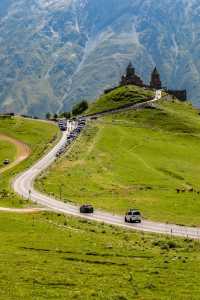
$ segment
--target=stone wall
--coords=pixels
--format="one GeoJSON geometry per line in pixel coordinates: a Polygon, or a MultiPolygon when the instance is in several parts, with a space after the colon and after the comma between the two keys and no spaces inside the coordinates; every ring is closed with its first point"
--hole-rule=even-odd
{"type": "Polygon", "coordinates": [[[181,101],[187,101],[187,91],[185,90],[166,90],[166,92],[175,97],[181,101]]]}

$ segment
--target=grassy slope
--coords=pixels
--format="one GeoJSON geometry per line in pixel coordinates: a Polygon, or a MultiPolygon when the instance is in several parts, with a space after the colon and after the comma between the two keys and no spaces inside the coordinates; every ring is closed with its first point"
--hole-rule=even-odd
{"type": "Polygon", "coordinates": [[[96,101],[90,105],[88,110],[85,114],[91,114],[104,111],[111,109],[115,109],[130,103],[133,104],[139,102],[143,102],[147,100],[148,98],[153,97],[155,93],[153,91],[145,89],[140,87],[134,86],[127,86],[123,87],[120,87],[107,94],[103,95],[96,101]]]}
{"type": "Polygon", "coordinates": [[[16,149],[14,145],[6,141],[4,141],[0,139],[0,171],[2,167],[4,167],[3,161],[6,159],[9,159],[11,162],[14,161],[14,160],[16,156],[16,149]]]}
{"type": "Polygon", "coordinates": [[[0,254],[0,270],[1,274],[0,281],[1,288],[0,299],[12,300],[31,299],[42,300],[46,299],[107,300],[141,299],[145,300],[162,299],[176,299],[180,300],[199,299],[200,245],[197,241],[172,240],[166,237],[155,236],[126,231],[107,225],[89,223],[85,221],[46,213],[42,215],[16,215],[2,214],[0,220],[1,233],[0,254]]]}
{"type": "MultiPolygon", "coordinates": [[[[24,204],[22,200],[16,197],[11,190],[10,186],[10,182],[17,173],[22,172],[26,168],[34,163],[52,144],[59,135],[59,130],[55,125],[44,122],[39,121],[31,120],[16,117],[11,119],[8,118],[4,119],[0,119],[0,133],[4,133],[25,143],[30,147],[32,152],[30,157],[26,160],[14,168],[6,172],[1,175],[0,186],[0,206],[20,206],[24,204]]],[[[3,157],[6,153],[3,150],[3,157]]]]}
{"type": "Polygon", "coordinates": [[[193,187],[196,191],[200,191],[200,118],[198,114],[190,105],[177,102],[160,102],[160,110],[150,110],[134,111],[107,117],[90,124],[86,131],[74,145],[74,150],[66,157],[58,161],[41,180],[36,184],[41,190],[59,196],[59,188],[62,184],[62,199],[80,203],[89,202],[100,208],[119,213],[124,213],[127,208],[137,207],[142,211],[145,218],[160,221],[165,221],[180,224],[200,225],[200,194],[188,191],[193,187]],[[178,194],[176,189],[184,189],[185,192],[178,194]]]}

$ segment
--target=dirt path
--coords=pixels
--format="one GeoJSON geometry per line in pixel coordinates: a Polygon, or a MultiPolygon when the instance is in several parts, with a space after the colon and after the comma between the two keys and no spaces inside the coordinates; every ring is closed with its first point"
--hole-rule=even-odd
{"type": "Polygon", "coordinates": [[[27,145],[22,142],[15,139],[4,134],[1,134],[0,132],[0,140],[2,140],[6,141],[15,145],[17,152],[16,158],[15,161],[14,161],[8,165],[0,169],[0,174],[1,174],[6,171],[12,168],[17,165],[24,160],[30,156],[31,150],[27,145]]]}
{"type": "MultiPolygon", "coordinates": [[[[17,151],[16,158],[13,162],[6,166],[2,168],[1,167],[0,174],[12,168],[17,165],[24,160],[29,157],[31,153],[31,149],[27,145],[22,142],[18,140],[8,136],[0,133],[0,140],[3,140],[13,144],[16,148],[16,153],[17,151]]],[[[8,208],[0,207],[0,212],[5,212],[26,214],[29,213],[35,213],[43,211],[44,211],[48,210],[44,208],[8,208]]]]}
{"type": "Polygon", "coordinates": [[[42,208],[18,208],[20,209],[14,208],[8,208],[0,207],[0,212],[4,212],[19,213],[26,213],[24,214],[31,213],[35,213],[49,210],[50,209],[42,208]]]}

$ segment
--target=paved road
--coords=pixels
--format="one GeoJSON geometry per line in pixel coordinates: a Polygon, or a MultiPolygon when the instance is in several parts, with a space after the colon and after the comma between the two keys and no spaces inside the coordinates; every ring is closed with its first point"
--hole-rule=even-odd
{"type": "MultiPolygon", "coordinates": [[[[175,236],[188,237],[194,239],[200,239],[200,229],[191,227],[186,227],[154,222],[144,220],[141,224],[128,224],[124,222],[124,217],[122,216],[115,215],[98,210],[97,210],[91,215],[85,215],[79,213],[79,207],[71,204],[64,203],[49,196],[42,194],[34,189],[33,185],[34,181],[39,174],[48,167],[55,161],[57,152],[65,143],[70,131],[74,128],[75,124],[71,124],[71,127],[69,131],[63,133],[62,137],[58,144],[46,155],[39,161],[27,171],[20,175],[14,180],[13,185],[14,190],[20,195],[25,198],[30,199],[35,202],[54,211],[63,213],[68,214],[73,216],[85,218],[89,220],[101,222],[118,226],[129,229],[147,232],[172,235],[175,236]]],[[[160,99],[161,95],[161,91],[157,91],[155,98],[150,102],[154,102],[160,99]]]]}

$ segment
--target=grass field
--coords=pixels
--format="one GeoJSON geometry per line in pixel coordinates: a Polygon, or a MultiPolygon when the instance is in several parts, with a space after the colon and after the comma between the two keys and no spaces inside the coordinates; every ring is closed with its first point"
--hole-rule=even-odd
{"type": "MultiPolygon", "coordinates": [[[[12,169],[9,170],[0,175],[0,206],[6,206],[10,207],[14,206],[18,207],[23,206],[26,202],[16,196],[12,191],[10,185],[12,180],[14,176],[25,169],[31,165],[43,155],[45,151],[49,149],[56,140],[60,134],[58,129],[55,125],[44,122],[17,117],[13,118],[0,118],[0,134],[4,134],[16,139],[26,144],[30,147],[31,151],[30,157],[12,169]]],[[[15,157],[15,152],[14,145],[10,144],[7,144],[1,147],[2,141],[0,147],[0,161],[5,158],[9,158],[9,157],[13,160],[15,157]]]]}
{"type": "Polygon", "coordinates": [[[102,95],[100,98],[91,104],[90,105],[86,113],[87,114],[91,114],[100,112],[112,109],[116,109],[127,104],[133,104],[146,101],[150,98],[154,96],[156,94],[152,90],[148,90],[137,86],[130,85],[128,86],[120,87],[107,94],[102,95]]]}
{"type": "Polygon", "coordinates": [[[59,300],[73,299],[80,300],[124,300],[133,299],[150,300],[189,299],[198,300],[200,291],[199,283],[200,263],[200,243],[196,241],[172,239],[168,237],[155,236],[122,230],[108,225],[89,223],[84,220],[74,219],[60,215],[44,213],[36,215],[21,215],[1,214],[0,223],[1,232],[0,255],[0,299],[12,300],[31,299],[42,300],[46,299],[59,300]]]}
{"type": "Polygon", "coordinates": [[[69,201],[77,203],[90,203],[99,208],[123,214],[129,208],[135,207],[140,209],[146,219],[187,225],[200,225],[200,117],[197,111],[192,109],[191,105],[174,101],[172,102],[160,102],[159,109],[154,110],[150,109],[129,112],[106,117],[93,122],[88,125],[86,130],[74,145],[71,152],[51,167],[37,182],[37,187],[41,190],[59,196],[61,191],[63,201],[69,201]]]}
{"type": "Polygon", "coordinates": [[[8,159],[12,162],[15,159],[16,155],[16,149],[14,145],[13,144],[6,141],[0,139],[0,170],[1,172],[1,168],[4,167],[3,161],[6,159],[8,159]]]}

